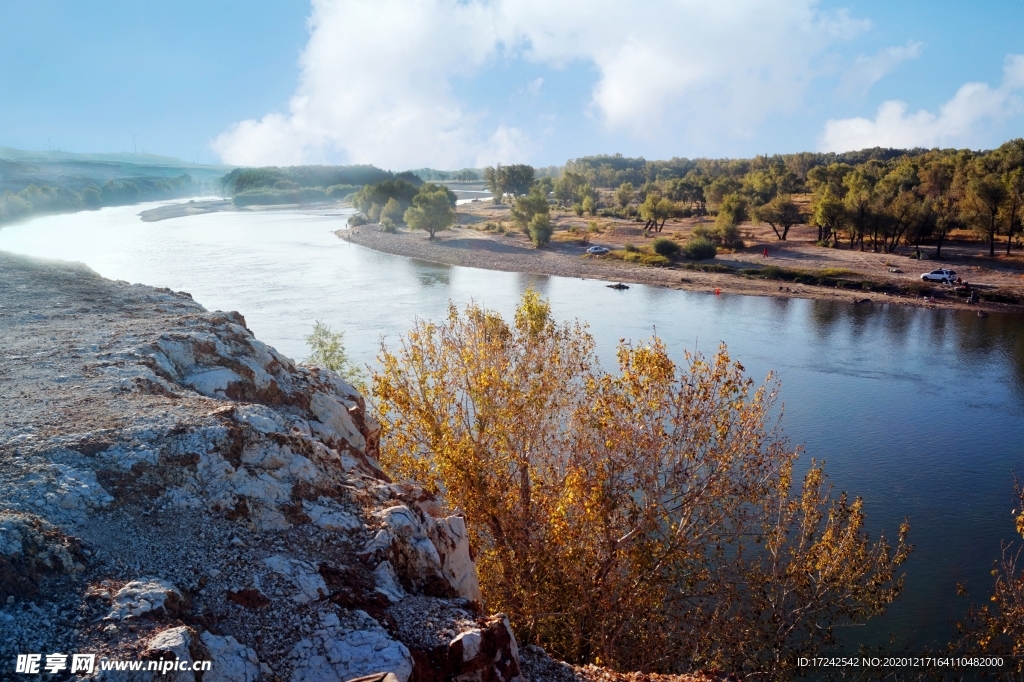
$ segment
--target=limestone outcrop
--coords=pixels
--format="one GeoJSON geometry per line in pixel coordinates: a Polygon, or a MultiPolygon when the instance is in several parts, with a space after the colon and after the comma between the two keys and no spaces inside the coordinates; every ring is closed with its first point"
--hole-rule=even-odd
{"type": "Polygon", "coordinates": [[[14,661],[16,654],[92,653],[102,660],[211,660],[209,672],[178,671],[156,678],[152,672],[95,671],[99,679],[225,682],[346,680],[371,675],[404,681],[510,682],[522,679],[517,646],[506,618],[485,614],[463,518],[446,515],[422,489],[389,480],[376,461],[379,432],[358,392],[333,372],[300,365],[255,338],[238,313],[207,312],[186,294],[105,280],[78,266],[36,263],[0,253],[0,562],[0,662],[14,661]]]}

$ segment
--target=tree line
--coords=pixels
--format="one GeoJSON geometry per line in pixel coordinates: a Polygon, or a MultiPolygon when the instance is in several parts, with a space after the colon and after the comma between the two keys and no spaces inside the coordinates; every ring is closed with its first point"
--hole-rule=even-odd
{"type": "Polygon", "coordinates": [[[112,179],[100,184],[91,183],[77,190],[69,187],[34,183],[17,192],[7,190],[0,198],[0,224],[47,213],[59,213],[135,203],[145,201],[175,198],[197,194],[203,186],[188,174],[182,174],[175,177],[141,177],[125,179],[112,179]]]}
{"type": "Polygon", "coordinates": [[[649,230],[660,232],[669,218],[714,214],[714,227],[698,226],[699,237],[727,246],[740,242],[738,224],[750,220],[769,225],[779,240],[786,240],[793,225],[807,223],[816,227],[819,244],[891,252],[900,246],[936,245],[937,257],[953,229],[971,229],[987,242],[991,256],[1001,238],[1007,254],[1020,245],[1024,228],[1024,139],[1014,139],[991,151],[871,149],[842,154],[805,153],[756,157],[752,159],[678,159],[654,161],[617,155],[585,157],[568,161],[555,177],[536,178],[533,167],[523,164],[485,168],[482,176],[497,200],[519,202],[535,189],[556,204],[576,212],[641,218],[649,230]],[[602,200],[599,189],[612,189],[611,198],[602,200]],[[809,195],[809,202],[795,200],[796,195],[809,195]]]}
{"type": "Polygon", "coordinates": [[[371,165],[329,166],[311,166],[237,168],[225,175],[220,181],[223,193],[232,197],[236,205],[299,203],[309,203],[344,200],[363,186],[391,180],[402,180],[417,186],[424,182],[410,171],[398,173],[382,170],[371,165]]]}

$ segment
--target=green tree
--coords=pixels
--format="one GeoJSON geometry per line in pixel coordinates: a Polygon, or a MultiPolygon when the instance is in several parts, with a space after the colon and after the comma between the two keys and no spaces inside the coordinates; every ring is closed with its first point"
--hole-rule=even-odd
{"type": "Polygon", "coordinates": [[[725,225],[736,225],[749,219],[749,204],[746,198],[738,192],[724,196],[720,202],[717,216],[716,217],[716,225],[720,226],[725,225]]]}
{"type": "Polygon", "coordinates": [[[554,179],[549,176],[544,176],[535,181],[536,186],[541,193],[546,197],[554,191],[554,179]]]}
{"type": "Polygon", "coordinates": [[[639,208],[640,217],[646,221],[644,229],[647,230],[653,228],[655,232],[660,232],[663,228],[665,223],[672,213],[674,208],[672,202],[652,192],[647,194],[646,198],[639,208]]]}
{"type": "Polygon", "coordinates": [[[627,182],[620,185],[615,194],[616,200],[620,207],[624,209],[634,200],[634,187],[631,182],[627,182]]]}
{"type": "Polygon", "coordinates": [[[1002,179],[1006,188],[1007,197],[1003,209],[1003,221],[1006,227],[1005,232],[1007,239],[1006,255],[1010,255],[1014,236],[1022,231],[1022,218],[1024,218],[1024,168],[1018,167],[1004,174],[1002,179]]]}
{"type": "Polygon", "coordinates": [[[499,163],[493,167],[489,166],[484,168],[483,174],[485,185],[492,194],[495,205],[501,203],[507,190],[507,175],[504,169],[499,163]]]}
{"type": "Polygon", "coordinates": [[[559,179],[555,181],[554,186],[555,199],[563,206],[570,206],[577,202],[580,188],[587,183],[582,175],[566,170],[559,179]]]}
{"type": "Polygon", "coordinates": [[[501,168],[505,175],[505,180],[504,185],[505,191],[515,197],[525,195],[529,193],[534,183],[535,170],[532,166],[524,164],[514,164],[501,168]]]}
{"type": "Polygon", "coordinates": [[[812,203],[812,214],[811,221],[818,229],[818,242],[824,242],[831,238],[837,238],[839,229],[843,226],[846,216],[845,208],[840,198],[835,195],[830,186],[825,185],[823,190],[818,195],[812,203]]]}
{"type": "Polygon", "coordinates": [[[597,204],[592,196],[586,196],[582,202],[582,206],[585,212],[589,213],[592,216],[596,216],[597,212],[597,204]]]}
{"type": "Polygon", "coordinates": [[[363,387],[365,377],[361,369],[352,363],[344,347],[344,332],[333,332],[330,327],[318,319],[314,325],[312,333],[305,338],[311,354],[306,363],[319,367],[325,368],[335,372],[353,386],[363,387]]]}
{"type": "Polygon", "coordinates": [[[925,165],[921,172],[922,183],[920,188],[934,221],[931,234],[936,240],[936,257],[941,259],[941,249],[945,239],[951,230],[959,225],[959,194],[958,189],[962,188],[962,181],[955,184],[956,172],[952,165],[942,160],[935,160],[925,165]]]}
{"type": "Polygon", "coordinates": [[[1007,189],[1001,178],[993,173],[972,177],[968,185],[968,197],[973,210],[974,221],[978,230],[989,239],[990,256],[994,256],[995,246],[995,237],[999,229],[999,217],[1000,211],[1008,195],[1007,189]]]}
{"type": "Polygon", "coordinates": [[[799,223],[802,217],[798,207],[788,195],[778,195],[765,204],[754,209],[753,217],[759,221],[769,224],[780,241],[785,241],[792,226],[799,223]]]}
{"type": "Polygon", "coordinates": [[[526,195],[518,197],[510,213],[512,219],[525,234],[530,234],[529,227],[534,217],[539,214],[548,215],[550,210],[547,198],[542,194],[540,190],[536,188],[526,195]]]}
{"type": "Polygon", "coordinates": [[[92,184],[84,188],[81,192],[82,200],[83,204],[88,207],[96,208],[102,205],[102,193],[100,189],[92,184]]]}
{"type": "Polygon", "coordinates": [[[707,201],[714,209],[719,206],[726,196],[736,193],[742,188],[742,184],[734,178],[726,176],[716,178],[710,183],[705,191],[707,201]]]}
{"type": "Polygon", "coordinates": [[[847,222],[849,226],[850,248],[854,246],[855,241],[859,240],[860,250],[864,251],[864,238],[873,222],[875,217],[873,212],[876,204],[876,196],[874,188],[875,179],[868,174],[859,169],[849,173],[844,177],[843,182],[846,192],[843,201],[847,214],[847,222]]]}
{"type": "Polygon", "coordinates": [[[389,220],[394,224],[403,222],[403,217],[404,211],[396,198],[390,198],[380,213],[381,220],[389,220]]]}
{"type": "Polygon", "coordinates": [[[550,241],[554,228],[548,213],[539,212],[532,217],[528,225],[528,233],[534,245],[538,248],[545,245],[550,241]]]}
{"type": "Polygon", "coordinates": [[[414,197],[412,206],[404,212],[404,221],[413,229],[427,231],[430,240],[434,238],[436,232],[446,230],[454,224],[457,218],[448,190],[442,186],[426,186],[414,197]]]}

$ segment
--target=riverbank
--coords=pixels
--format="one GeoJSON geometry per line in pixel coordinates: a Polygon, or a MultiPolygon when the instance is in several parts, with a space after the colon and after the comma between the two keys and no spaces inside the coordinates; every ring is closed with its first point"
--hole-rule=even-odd
{"type": "MultiPolygon", "coordinates": [[[[799,242],[782,242],[771,245],[768,258],[754,253],[723,254],[712,261],[676,263],[669,267],[651,267],[586,253],[589,244],[555,240],[542,249],[536,249],[523,234],[512,232],[501,234],[474,229],[471,225],[458,225],[428,241],[425,234],[400,227],[394,232],[384,232],[375,224],[335,231],[338,237],[374,250],[441,264],[505,271],[602,280],[611,283],[643,284],[682,290],[748,295],[847,301],[853,304],[891,304],[1023,313],[1023,306],[990,302],[974,304],[942,295],[949,288],[938,285],[926,288],[927,295],[836,286],[836,277],[823,276],[824,284],[769,279],[751,272],[770,266],[791,271],[813,273],[836,267],[836,254],[854,254],[854,258],[842,258],[843,277],[860,277],[877,283],[877,289],[887,286],[892,289],[920,285],[916,271],[944,266],[934,262],[925,264],[891,255],[878,259],[883,254],[863,254],[811,247],[832,257],[824,263],[803,253],[808,249],[799,242]],[[901,265],[911,273],[891,273],[885,263],[899,258],[901,265]],[[712,264],[716,267],[710,271],[698,269],[712,264]]],[[[591,239],[589,243],[619,249],[630,238],[639,242],[642,238],[639,228],[628,228],[637,234],[605,234],[591,239]]],[[[981,273],[972,271],[967,275],[976,279],[981,273]]],[[[980,283],[979,291],[994,286],[980,283]]],[[[975,270],[970,266],[958,266],[959,270],[975,270]]],[[[817,278],[809,275],[807,279],[816,282],[817,278]]]]}

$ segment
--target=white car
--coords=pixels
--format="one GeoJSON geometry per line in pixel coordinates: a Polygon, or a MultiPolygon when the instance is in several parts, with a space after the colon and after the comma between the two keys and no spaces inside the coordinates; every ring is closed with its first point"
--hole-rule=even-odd
{"type": "Polygon", "coordinates": [[[948,269],[938,269],[931,272],[922,274],[920,278],[924,281],[936,281],[950,283],[956,279],[956,275],[955,271],[948,269]]]}
{"type": "Polygon", "coordinates": [[[587,253],[591,254],[600,255],[607,254],[610,250],[606,248],[601,246],[593,246],[587,249],[587,253]]]}

